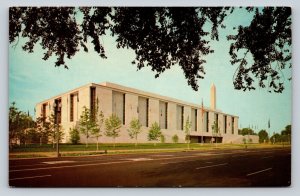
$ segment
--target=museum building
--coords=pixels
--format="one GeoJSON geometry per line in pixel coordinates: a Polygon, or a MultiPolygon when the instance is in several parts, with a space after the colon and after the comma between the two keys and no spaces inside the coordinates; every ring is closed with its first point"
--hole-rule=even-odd
{"type": "MultiPolygon", "coordinates": [[[[180,143],[185,142],[184,124],[188,118],[191,123],[191,142],[198,143],[204,142],[208,143],[212,141],[216,138],[216,141],[220,143],[241,143],[241,137],[238,133],[238,116],[225,113],[216,108],[216,87],[212,83],[210,95],[210,107],[204,107],[200,99],[199,104],[195,104],[160,95],[131,88],[108,82],[97,84],[91,83],[59,95],[41,102],[36,105],[36,117],[48,117],[53,113],[57,123],[60,124],[65,132],[63,142],[69,142],[69,129],[77,126],[84,107],[85,106],[93,111],[98,104],[99,110],[103,112],[105,118],[115,113],[120,119],[122,123],[120,130],[120,136],[116,138],[116,142],[121,143],[125,143],[136,142],[128,136],[128,129],[132,119],[138,119],[142,125],[142,131],[138,136],[138,141],[144,143],[149,142],[147,137],[148,131],[153,123],[158,123],[165,138],[165,143],[171,143],[173,135],[177,135],[180,143]],[[214,123],[219,129],[219,133],[215,134],[213,130],[214,123]]],[[[100,139],[101,143],[111,143],[112,139],[103,135],[100,139]]],[[[96,142],[95,138],[90,137],[88,142],[96,142]]],[[[85,137],[81,135],[81,142],[85,142],[85,137]]]]}

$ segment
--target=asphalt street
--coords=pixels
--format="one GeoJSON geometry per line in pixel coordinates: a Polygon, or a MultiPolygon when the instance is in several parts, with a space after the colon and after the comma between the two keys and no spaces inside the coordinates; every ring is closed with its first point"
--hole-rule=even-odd
{"type": "Polygon", "coordinates": [[[266,187],[289,186],[291,183],[291,152],[290,148],[276,148],[272,149],[255,149],[233,150],[223,150],[215,149],[208,151],[198,151],[138,154],[107,155],[76,157],[46,158],[14,160],[9,160],[9,185],[13,187],[266,187]]]}

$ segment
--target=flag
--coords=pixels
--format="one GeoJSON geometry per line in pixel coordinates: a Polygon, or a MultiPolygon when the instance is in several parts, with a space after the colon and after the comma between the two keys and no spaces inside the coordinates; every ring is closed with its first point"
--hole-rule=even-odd
{"type": "Polygon", "coordinates": [[[270,118],[268,121],[268,128],[270,128],[270,118]]]}

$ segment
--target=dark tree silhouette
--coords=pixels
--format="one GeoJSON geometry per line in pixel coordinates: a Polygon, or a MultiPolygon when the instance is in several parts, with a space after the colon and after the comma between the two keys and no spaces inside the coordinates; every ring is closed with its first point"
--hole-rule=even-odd
{"type": "MultiPolygon", "coordinates": [[[[239,65],[235,76],[234,85],[236,89],[250,90],[255,88],[253,85],[254,77],[258,79],[260,87],[265,88],[266,86],[265,82],[268,82],[269,88],[274,90],[274,92],[282,92],[284,88],[282,77],[284,77],[282,70],[288,65],[291,69],[291,52],[290,48],[291,44],[291,9],[288,7],[275,8],[267,7],[260,12],[256,7],[254,17],[250,25],[246,27],[239,26],[237,35],[232,35],[228,36],[228,40],[234,40],[230,47],[231,63],[239,65]],[[253,62],[250,66],[247,58],[245,58],[251,54],[253,58],[253,62]]],[[[254,10],[249,8],[250,12],[254,10]]]]}
{"type": "MultiPolygon", "coordinates": [[[[66,57],[70,59],[81,49],[88,53],[87,43],[90,39],[95,50],[102,58],[106,58],[105,49],[100,38],[108,33],[112,36],[116,36],[116,48],[130,48],[135,51],[136,57],[132,63],[136,65],[138,70],[146,66],[150,66],[156,77],[177,63],[181,67],[189,84],[194,90],[198,90],[197,79],[203,79],[205,74],[204,66],[206,62],[204,57],[214,51],[208,43],[212,40],[219,40],[218,28],[225,28],[224,19],[237,8],[227,7],[148,7],[144,8],[134,7],[84,7],[80,8],[68,7],[11,7],[9,15],[9,39],[10,43],[18,42],[19,36],[29,38],[22,49],[29,52],[34,52],[34,47],[38,42],[45,51],[43,59],[46,60],[54,54],[57,58],[55,65],[69,67],[65,62],[66,57]],[[208,33],[203,26],[210,22],[211,29],[208,33]],[[78,13],[82,14],[83,18],[79,19],[78,13]]],[[[291,41],[291,9],[287,7],[278,7],[272,8],[268,7],[261,10],[257,8],[245,8],[250,12],[254,13],[253,19],[250,26],[238,26],[238,33],[227,37],[232,43],[229,52],[232,58],[231,63],[238,66],[233,81],[235,89],[251,90],[255,88],[253,82],[256,77],[259,82],[259,86],[265,88],[267,83],[269,91],[282,92],[284,88],[282,80],[284,76],[282,72],[291,61],[291,53],[290,49],[291,41]],[[250,66],[247,59],[247,55],[253,55],[253,62],[250,66]]]]}

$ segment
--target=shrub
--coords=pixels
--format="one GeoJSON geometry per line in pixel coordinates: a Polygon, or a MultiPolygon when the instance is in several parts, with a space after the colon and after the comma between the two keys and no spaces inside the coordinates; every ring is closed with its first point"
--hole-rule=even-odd
{"type": "Polygon", "coordinates": [[[172,138],[173,143],[178,143],[179,138],[178,137],[176,133],[172,138]]]}
{"type": "Polygon", "coordinates": [[[73,144],[78,144],[80,140],[80,137],[78,129],[74,128],[70,128],[70,142],[73,144]]]}

